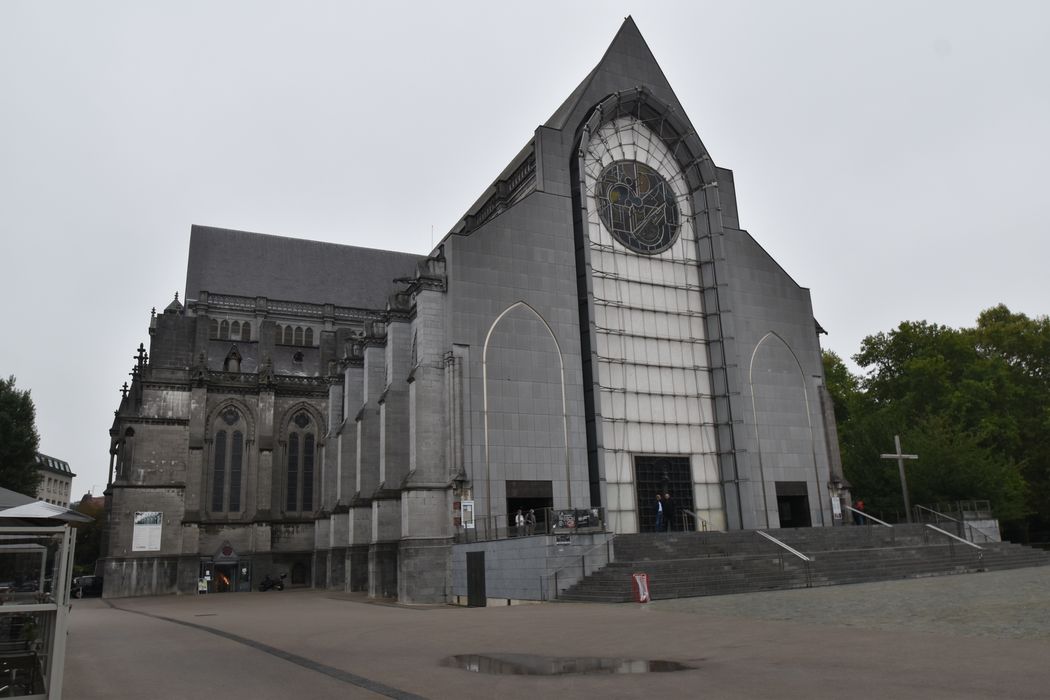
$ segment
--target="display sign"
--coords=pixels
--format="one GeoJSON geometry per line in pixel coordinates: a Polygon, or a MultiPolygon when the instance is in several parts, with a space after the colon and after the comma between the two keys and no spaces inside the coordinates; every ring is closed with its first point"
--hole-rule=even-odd
{"type": "Polygon", "coordinates": [[[833,512],[833,517],[837,519],[841,519],[842,515],[841,501],[839,496],[832,496],[831,501],[832,508],[833,512]]]}
{"type": "Polygon", "coordinates": [[[599,509],[575,509],[573,510],[567,510],[557,511],[555,518],[554,529],[570,529],[574,530],[591,529],[601,529],[602,525],[599,509]]]}
{"type": "Polygon", "coordinates": [[[161,540],[163,513],[154,511],[147,512],[135,512],[132,542],[132,551],[159,551],[161,547],[161,540]]]}
{"type": "Polygon", "coordinates": [[[474,505],[474,501],[470,500],[470,501],[465,500],[461,502],[461,520],[462,524],[465,529],[475,529],[474,505]]]}

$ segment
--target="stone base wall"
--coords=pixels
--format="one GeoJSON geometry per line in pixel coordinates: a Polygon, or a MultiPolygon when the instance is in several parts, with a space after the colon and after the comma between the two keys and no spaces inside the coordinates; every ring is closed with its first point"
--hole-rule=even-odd
{"type": "Polygon", "coordinates": [[[379,598],[393,598],[398,596],[398,545],[395,541],[388,543],[375,543],[369,546],[368,553],[368,592],[370,597],[379,598]]]}
{"type": "Polygon", "coordinates": [[[345,563],[348,590],[352,592],[367,592],[369,588],[369,547],[365,545],[357,545],[346,548],[345,563]]]}
{"type": "Polygon", "coordinates": [[[556,572],[557,590],[564,590],[579,581],[584,575],[580,560],[585,559],[586,573],[591,573],[608,563],[608,548],[603,546],[614,536],[610,533],[574,534],[568,544],[558,544],[555,536],[537,536],[468,544],[452,545],[452,596],[465,600],[467,595],[466,553],[480,551],[485,553],[486,598],[510,601],[552,600],[556,572]]]}
{"type": "MultiPolygon", "coordinates": [[[[104,579],[103,598],[111,598],[162,595],[190,592],[182,588],[185,584],[179,575],[190,567],[185,565],[180,571],[180,559],[176,557],[137,557],[122,559],[106,559],[101,563],[104,579]]],[[[192,591],[196,593],[197,575],[195,572],[192,579],[192,591]]],[[[195,565],[198,560],[194,558],[190,563],[195,565]]]]}
{"type": "Polygon", "coordinates": [[[448,539],[414,539],[401,541],[399,546],[398,567],[398,598],[401,603],[414,604],[430,604],[447,603],[451,601],[452,588],[451,569],[452,541],[448,539]]]}
{"type": "Polygon", "coordinates": [[[327,588],[330,590],[349,591],[349,586],[346,576],[347,572],[347,547],[333,547],[328,554],[328,573],[327,588]]]}

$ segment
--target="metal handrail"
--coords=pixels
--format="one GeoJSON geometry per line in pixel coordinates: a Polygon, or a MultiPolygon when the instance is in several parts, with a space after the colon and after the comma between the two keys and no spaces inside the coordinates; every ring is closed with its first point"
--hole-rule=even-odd
{"type": "Polygon", "coordinates": [[[686,509],[681,509],[681,513],[683,522],[683,531],[687,531],[688,516],[693,517],[698,529],[694,531],[700,531],[704,532],[708,531],[708,522],[704,519],[700,517],[693,511],[686,509]]]}
{"type": "Polygon", "coordinates": [[[995,542],[995,539],[979,528],[966,522],[965,520],[960,520],[948,515],[925,506],[919,505],[912,506],[916,512],[916,516],[920,515],[920,511],[927,511],[943,519],[960,524],[964,527],[978,533],[984,537],[986,542],[995,542]]]}
{"type": "Polygon", "coordinates": [[[965,539],[961,538],[946,531],[931,524],[926,524],[925,527],[929,529],[944,535],[954,540],[979,550],[983,550],[984,548],[976,544],[965,539]]]}
{"type": "Polygon", "coordinates": [[[770,541],[806,562],[812,562],[811,558],[802,553],[776,538],[761,530],[756,530],[756,533],[770,541]]]}
{"type": "MultiPolygon", "coordinates": [[[[613,558],[611,544],[614,538],[609,536],[606,541],[590,548],[580,555],[581,579],[586,577],[586,557],[593,552],[603,547],[607,548],[606,559],[606,565],[612,562],[613,558]]],[[[553,576],[554,581],[553,596],[548,595],[548,600],[558,598],[558,588],[557,579],[558,573],[576,565],[577,564],[573,563],[558,568],[552,572],[544,575],[548,583],[553,576]]],[[[548,594],[552,593],[548,585],[547,590],[548,594]]]]}
{"type": "MultiPolygon", "coordinates": [[[[809,557],[776,538],[761,530],[756,530],[756,533],[783,549],[802,560],[805,574],[805,579],[806,587],[812,587],[812,581],[811,564],[813,560],[809,557]]],[[[778,556],[781,570],[784,570],[783,552],[778,552],[778,556]]]]}
{"type": "Polygon", "coordinates": [[[859,510],[847,505],[843,507],[849,511],[859,514],[883,526],[892,528],[892,525],[875,517],[871,515],[865,511],[859,510]]]}

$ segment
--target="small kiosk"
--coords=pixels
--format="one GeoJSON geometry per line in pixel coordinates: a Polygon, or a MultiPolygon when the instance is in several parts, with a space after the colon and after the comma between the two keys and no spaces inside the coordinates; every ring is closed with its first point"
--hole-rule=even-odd
{"type": "Polygon", "coordinates": [[[61,699],[68,617],[70,609],[70,585],[76,534],[70,523],[91,521],[88,516],[5,489],[0,488],[0,697],[21,697],[54,700],[61,699]]]}

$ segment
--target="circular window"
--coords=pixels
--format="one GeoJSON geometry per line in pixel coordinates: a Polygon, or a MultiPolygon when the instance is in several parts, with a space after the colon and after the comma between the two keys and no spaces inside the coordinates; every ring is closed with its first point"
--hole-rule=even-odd
{"type": "Polygon", "coordinates": [[[616,161],[604,169],[596,181],[595,193],[599,215],[608,230],[620,243],[637,252],[652,255],[663,251],[670,247],[678,236],[680,215],[673,190],[660,174],[650,167],[638,161],[616,161]]]}

